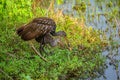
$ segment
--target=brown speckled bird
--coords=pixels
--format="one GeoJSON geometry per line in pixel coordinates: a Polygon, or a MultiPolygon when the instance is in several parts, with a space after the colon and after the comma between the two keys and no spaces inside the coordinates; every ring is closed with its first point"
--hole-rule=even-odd
{"type": "Polygon", "coordinates": [[[32,20],[32,21],[27,24],[26,24],[21,27],[17,29],[17,33],[21,38],[22,39],[26,41],[28,41],[34,39],[38,42],[40,43],[40,51],[42,51],[45,44],[49,44],[51,46],[56,46],[58,41],[57,39],[53,39],[53,36],[61,36],[65,37],[66,35],[67,34],[63,31],[60,31],[56,32],[56,25],[54,21],[54,20],[51,19],[46,17],[39,17],[41,18],[36,18],[32,20]]]}

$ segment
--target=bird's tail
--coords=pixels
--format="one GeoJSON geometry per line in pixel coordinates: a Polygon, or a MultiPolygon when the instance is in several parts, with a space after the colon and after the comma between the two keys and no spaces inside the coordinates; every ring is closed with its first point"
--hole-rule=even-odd
{"type": "Polygon", "coordinates": [[[23,26],[17,29],[17,33],[20,37],[22,33],[25,27],[26,26],[23,26]]]}
{"type": "Polygon", "coordinates": [[[16,33],[22,38],[20,39],[24,39],[22,40],[27,41],[35,38],[37,34],[38,33],[30,33],[32,32],[27,29],[26,30],[26,26],[25,25],[17,29],[16,33]]]}

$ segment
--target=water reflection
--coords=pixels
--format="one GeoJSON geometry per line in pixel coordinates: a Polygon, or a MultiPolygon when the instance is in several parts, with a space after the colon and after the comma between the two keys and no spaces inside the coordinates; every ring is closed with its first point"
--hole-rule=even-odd
{"type": "MultiPolygon", "coordinates": [[[[96,29],[98,29],[102,31],[107,35],[107,39],[108,39],[112,42],[110,42],[108,47],[107,49],[103,51],[103,56],[105,56],[107,58],[106,63],[107,68],[105,69],[104,74],[104,75],[99,78],[94,79],[97,80],[105,80],[103,79],[110,80],[119,80],[120,78],[120,48],[119,44],[120,46],[120,41],[119,30],[118,30],[120,26],[115,23],[115,18],[113,23],[113,18],[112,20],[111,18],[112,22],[108,21],[110,17],[106,17],[107,13],[106,15],[107,10],[109,13],[111,9],[106,7],[106,2],[107,3],[109,2],[105,0],[102,1],[98,0],[89,0],[91,1],[86,0],[87,7],[86,12],[86,13],[81,14],[87,16],[85,17],[86,23],[87,26],[91,26],[96,29]],[[100,2],[97,2],[98,1],[100,2]],[[114,26],[116,27],[113,27],[114,26]]],[[[81,1],[77,0],[64,0],[64,3],[61,5],[54,5],[59,9],[64,9],[63,12],[64,14],[71,15],[77,17],[77,15],[80,15],[77,11],[73,10],[73,7],[74,5],[79,3],[81,1]]],[[[113,1],[115,2],[113,3],[114,7],[117,6],[117,1],[113,1]]],[[[108,4],[107,5],[109,7],[112,5],[108,4]]],[[[102,36],[101,37],[102,39],[102,36]]]]}

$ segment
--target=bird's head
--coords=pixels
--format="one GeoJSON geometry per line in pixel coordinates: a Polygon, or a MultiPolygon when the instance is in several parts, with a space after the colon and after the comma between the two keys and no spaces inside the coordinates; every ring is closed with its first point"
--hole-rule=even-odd
{"type": "Polygon", "coordinates": [[[56,36],[66,37],[68,35],[63,31],[58,31],[57,33],[56,31],[56,36]]]}

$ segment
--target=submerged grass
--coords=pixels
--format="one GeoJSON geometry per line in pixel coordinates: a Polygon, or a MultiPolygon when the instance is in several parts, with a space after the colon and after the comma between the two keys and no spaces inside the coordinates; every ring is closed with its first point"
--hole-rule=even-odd
{"type": "MultiPolygon", "coordinates": [[[[45,9],[42,13],[38,11],[39,12],[33,13],[31,10],[32,1],[28,1],[20,0],[22,2],[19,2],[15,3],[14,0],[11,0],[11,2],[7,1],[3,1],[1,5],[4,6],[9,6],[10,9],[2,7],[2,8],[4,12],[0,13],[6,17],[10,17],[10,20],[6,18],[2,17],[4,18],[0,24],[0,33],[1,31],[0,38],[0,79],[2,79],[9,80],[7,79],[16,80],[37,80],[35,79],[43,80],[47,80],[51,79],[54,80],[63,79],[67,80],[74,78],[74,79],[83,78],[88,78],[93,77],[91,78],[98,76],[102,71],[104,63],[104,60],[102,56],[101,58],[101,50],[104,45],[104,43],[100,38],[100,32],[96,30],[92,29],[92,27],[88,28],[85,25],[84,20],[78,19],[80,18],[75,18],[71,16],[63,15],[61,9],[56,12],[54,12],[52,2],[49,8],[50,11],[49,11],[45,9]],[[34,55],[34,53],[29,46],[27,42],[22,41],[16,34],[16,30],[17,26],[28,21],[37,16],[37,17],[41,15],[44,16],[48,11],[48,17],[54,19],[57,25],[57,30],[64,30],[67,34],[67,38],[63,40],[62,44],[64,45],[62,46],[58,46],[53,48],[45,48],[48,53],[46,57],[48,60],[48,62],[45,62],[42,60],[36,55],[34,55]],[[24,8],[24,11],[21,11],[21,15],[25,17],[19,16],[20,14],[16,12],[16,11],[17,11],[24,8]],[[13,8],[10,8],[10,6],[18,6],[20,7],[16,7],[15,12],[13,8]],[[9,10],[11,14],[12,15],[4,15],[4,13],[8,13],[9,10]],[[23,7],[19,5],[24,4],[24,7],[23,7]],[[29,12],[32,15],[28,15],[29,12]],[[7,4],[7,3],[11,3],[12,4],[7,4]],[[35,15],[35,14],[39,14],[40,15],[35,15]],[[13,18],[14,19],[16,20],[14,22],[13,18]],[[32,16],[29,18],[27,17],[32,16]]],[[[36,48],[38,45],[35,41],[34,44],[36,44],[36,48]]],[[[41,9],[39,8],[40,9],[35,9],[37,10],[41,9]]]]}

